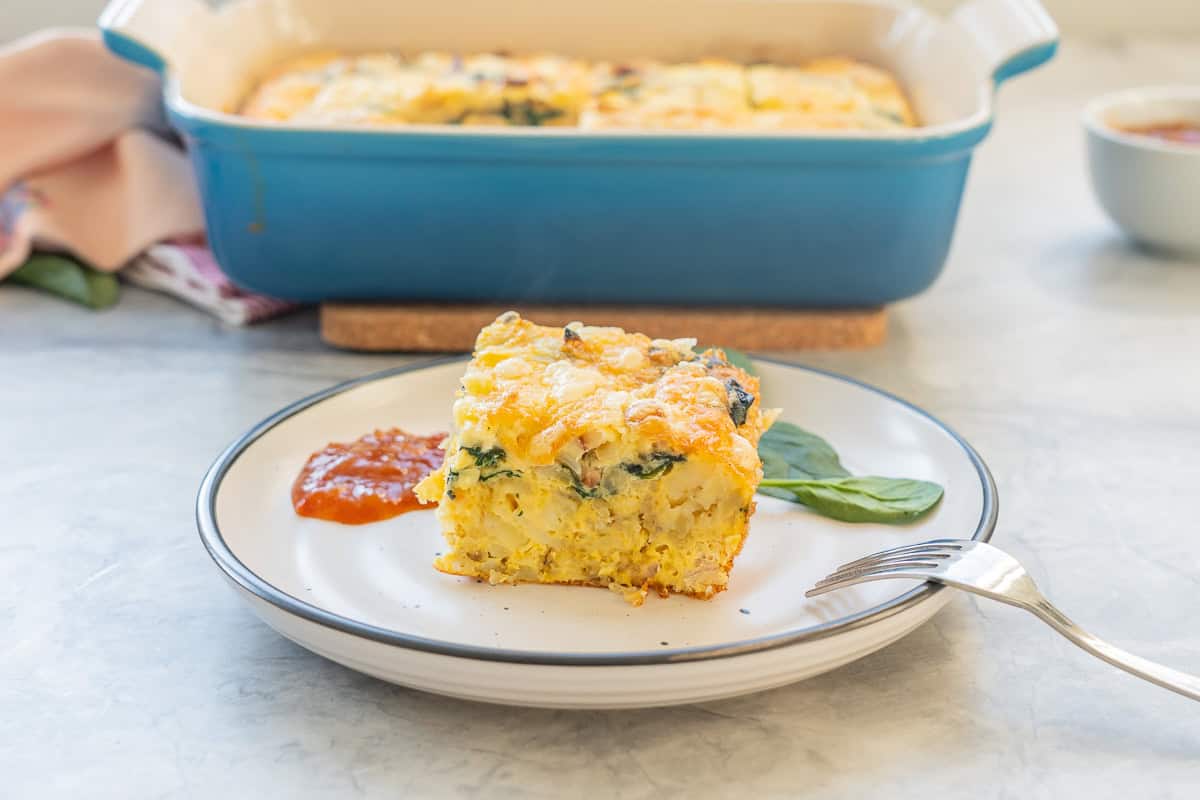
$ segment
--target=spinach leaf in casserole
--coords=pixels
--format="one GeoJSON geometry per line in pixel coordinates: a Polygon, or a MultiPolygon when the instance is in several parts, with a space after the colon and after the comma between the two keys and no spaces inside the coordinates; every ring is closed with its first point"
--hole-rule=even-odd
{"type": "Polygon", "coordinates": [[[523,474],[520,470],[501,469],[490,473],[479,475],[479,482],[485,482],[494,478],[501,477],[519,478],[523,474]]]}
{"type": "Polygon", "coordinates": [[[510,122],[515,125],[539,126],[548,121],[564,116],[565,111],[531,99],[518,101],[512,101],[505,99],[502,105],[501,115],[510,122]]]}
{"type": "Polygon", "coordinates": [[[740,427],[745,424],[748,412],[754,401],[754,396],[745,390],[735,378],[730,378],[725,381],[727,392],[731,417],[736,427],[740,427]]]}
{"type": "Polygon", "coordinates": [[[686,460],[685,456],[666,452],[656,451],[640,462],[623,463],[622,468],[627,472],[641,479],[650,479],[660,477],[668,473],[675,464],[686,460]]]}
{"type": "Polygon", "coordinates": [[[600,486],[588,487],[584,485],[580,476],[573,468],[566,464],[559,462],[559,466],[568,473],[570,486],[581,498],[586,499],[595,498],[600,496],[600,486]]]}
{"type": "MultiPolygon", "coordinates": [[[[507,455],[503,448],[497,447],[487,449],[477,446],[463,446],[459,449],[473,458],[474,466],[480,470],[479,482],[485,482],[496,477],[520,477],[521,471],[506,469],[497,469],[490,473],[483,473],[484,469],[495,467],[506,459],[507,455]]],[[[445,493],[448,498],[455,499],[453,488],[459,477],[459,471],[452,469],[448,469],[445,478],[445,493]]]]}
{"type": "MultiPolygon", "coordinates": [[[[621,470],[639,479],[648,480],[661,477],[669,473],[675,464],[685,461],[687,456],[661,451],[655,451],[638,461],[628,462],[619,465],[621,470]]],[[[616,485],[608,477],[607,471],[603,480],[598,480],[595,486],[589,486],[571,466],[560,462],[559,465],[569,476],[568,480],[572,488],[581,498],[592,499],[617,490],[616,485]]]]}
{"type": "Polygon", "coordinates": [[[507,454],[503,448],[497,447],[485,449],[475,446],[463,446],[461,449],[469,454],[474,458],[475,466],[480,468],[495,466],[506,459],[507,454]]]}
{"type": "MultiPolygon", "coordinates": [[[[752,361],[745,353],[728,348],[715,348],[724,355],[723,359],[712,354],[704,355],[709,349],[692,348],[698,353],[697,360],[702,360],[709,370],[729,366],[737,367],[748,375],[756,376],[752,361]]],[[[748,412],[755,400],[754,396],[743,387],[735,378],[729,377],[724,380],[727,393],[730,416],[736,426],[740,427],[745,424],[748,412]]]]}

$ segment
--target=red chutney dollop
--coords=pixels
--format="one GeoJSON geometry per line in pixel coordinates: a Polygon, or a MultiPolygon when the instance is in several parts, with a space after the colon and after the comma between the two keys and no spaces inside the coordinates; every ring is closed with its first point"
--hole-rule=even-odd
{"type": "Polygon", "coordinates": [[[412,487],[442,464],[444,453],[438,446],[447,437],[443,432],[427,436],[414,435],[397,428],[384,431],[377,430],[349,443],[332,443],[310,457],[292,486],[292,504],[298,515],[349,524],[363,524],[387,519],[421,507],[412,487]]]}

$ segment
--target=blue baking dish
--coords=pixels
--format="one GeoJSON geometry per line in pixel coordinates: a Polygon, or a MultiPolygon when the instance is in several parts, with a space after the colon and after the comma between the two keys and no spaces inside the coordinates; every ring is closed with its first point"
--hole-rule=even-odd
{"type": "Polygon", "coordinates": [[[115,53],[161,72],[169,116],[187,142],[203,200],[210,243],[225,271],[244,287],[295,300],[495,301],[840,307],[880,305],[919,293],[936,279],[946,259],[973,150],[992,125],[991,98],[997,84],[1052,57],[1058,32],[1036,0],[967,0],[946,20],[903,2],[792,2],[776,0],[613,0],[609,3],[453,0],[432,4],[378,0],[236,0],[215,10],[199,0],[113,0],[100,19],[106,42],[115,53]],[[892,68],[905,83],[924,127],[897,133],[594,132],[560,128],[475,128],[416,125],[398,129],[306,127],[246,120],[231,113],[257,74],[282,55],[316,47],[487,50],[553,50],[588,57],[685,59],[703,55],[788,60],[838,52],[892,68]]]}

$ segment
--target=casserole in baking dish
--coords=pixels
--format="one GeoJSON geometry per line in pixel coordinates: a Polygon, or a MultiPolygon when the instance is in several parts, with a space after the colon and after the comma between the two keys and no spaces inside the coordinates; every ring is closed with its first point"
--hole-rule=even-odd
{"type": "Polygon", "coordinates": [[[746,64],[715,58],[670,64],[644,59],[616,62],[570,58],[555,54],[457,53],[430,50],[416,55],[391,51],[360,54],[331,52],[306,53],[275,66],[240,106],[239,113],[252,119],[312,123],[387,126],[433,123],[472,126],[575,126],[587,130],[628,128],[679,130],[737,128],[770,130],[891,129],[914,125],[914,115],[895,79],[884,70],[847,58],[828,57],[797,65],[762,63],[746,64]]]}
{"type": "Polygon", "coordinates": [[[967,0],[946,20],[903,2],[791,2],[787,0],[561,0],[443,0],[435,4],[381,0],[234,0],[215,9],[198,0],[113,0],[100,19],[111,50],[163,73],[167,110],[188,144],[201,190],[211,246],[230,277],[249,288],[297,300],[354,299],[559,301],[828,307],[874,305],[916,294],[937,278],[949,247],[971,153],[991,125],[991,99],[996,84],[1051,57],[1057,31],[1036,0],[967,0]],[[577,58],[687,61],[706,57],[794,64],[831,54],[860,60],[893,72],[906,89],[921,128],[870,131],[586,130],[570,127],[474,127],[417,124],[391,128],[249,120],[234,112],[254,82],[283,57],[322,47],[344,50],[557,51],[577,58]]]}

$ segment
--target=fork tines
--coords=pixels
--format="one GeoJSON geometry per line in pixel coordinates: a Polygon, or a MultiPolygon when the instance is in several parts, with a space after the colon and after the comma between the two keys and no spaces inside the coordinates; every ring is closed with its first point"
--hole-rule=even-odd
{"type": "Polygon", "coordinates": [[[838,572],[859,566],[879,562],[897,556],[914,554],[935,553],[950,554],[946,551],[953,552],[961,551],[964,546],[963,540],[947,539],[939,539],[916,544],[900,546],[884,550],[841,565],[834,571],[838,572]]]}
{"type": "Polygon", "coordinates": [[[843,564],[805,593],[806,598],[830,592],[883,574],[898,575],[908,571],[916,571],[915,577],[920,577],[923,572],[938,568],[939,562],[959,553],[966,543],[961,540],[949,539],[940,539],[917,544],[895,547],[843,564]]]}

